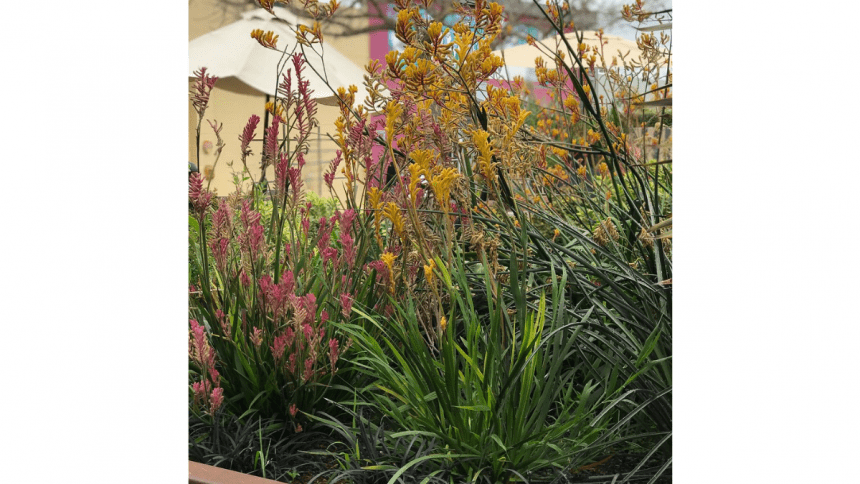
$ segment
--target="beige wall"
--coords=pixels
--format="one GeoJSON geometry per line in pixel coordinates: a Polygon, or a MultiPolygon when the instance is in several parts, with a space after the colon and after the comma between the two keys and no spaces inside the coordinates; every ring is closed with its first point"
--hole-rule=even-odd
{"type": "MultiPolygon", "coordinates": [[[[206,173],[214,167],[214,176],[211,180],[211,187],[222,197],[234,191],[233,172],[240,173],[242,169],[238,138],[251,115],[255,114],[264,119],[265,96],[261,96],[236,78],[225,78],[218,81],[213,89],[201,129],[199,166],[201,173],[206,173]],[[220,135],[226,144],[216,165],[215,149],[216,137],[206,120],[212,120],[224,124],[220,135]],[[207,152],[202,147],[207,140],[214,146],[207,152]]],[[[327,133],[334,133],[334,123],[340,111],[335,107],[318,105],[317,119],[320,125],[311,142],[303,173],[306,188],[320,195],[329,196],[329,192],[321,177],[335,154],[336,144],[328,139],[327,133]]],[[[189,41],[239,19],[243,10],[230,6],[219,0],[191,0],[189,6],[189,41]]],[[[325,42],[361,67],[369,61],[369,38],[367,34],[348,37],[337,37],[339,31],[324,26],[325,42]]],[[[196,137],[197,115],[189,103],[189,160],[197,164],[196,137]]],[[[256,141],[250,144],[254,154],[247,160],[249,169],[256,180],[260,179],[260,157],[262,142],[256,141]]],[[[263,139],[263,125],[262,120],[258,126],[255,139],[263,139]]],[[[334,180],[339,195],[342,191],[343,178],[334,180]]],[[[275,178],[271,167],[267,169],[267,179],[271,181],[275,178]]],[[[365,20],[356,26],[367,25],[365,20]]],[[[189,78],[189,90],[193,84],[189,78]]]]}

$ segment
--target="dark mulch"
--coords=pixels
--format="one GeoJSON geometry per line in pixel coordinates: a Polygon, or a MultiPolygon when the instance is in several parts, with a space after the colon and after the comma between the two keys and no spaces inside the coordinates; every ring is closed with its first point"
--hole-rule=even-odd
{"type": "MultiPolygon", "coordinates": [[[[617,453],[593,463],[571,471],[569,477],[560,477],[555,480],[555,484],[573,484],[586,483],[590,484],[611,483],[618,483],[625,480],[630,472],[634,470],[647,455],[643,453],[617,453]]],[[[665,456],[653,455],[625,482],[632,483],[647,483],[656,475],[667,459],[665,456]]],[[[672,482],[671,475],[671,465],[657,479],[653,484],[668,484],[672,482]]]]}

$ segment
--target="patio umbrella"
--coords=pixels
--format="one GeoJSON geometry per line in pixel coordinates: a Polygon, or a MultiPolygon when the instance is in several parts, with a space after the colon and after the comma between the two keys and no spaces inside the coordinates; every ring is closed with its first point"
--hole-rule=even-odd
{"type": "MultiPolygon", "coordinates": [[[[285,65],[283,73],[293,65],[287,57],[282,58],[282,52],[286,48],[288,53],[302,51],[296,46],[295,33],[290,27],[295,28],[299,22],[296,16],[285,9],[277,7],[277,18],[263,9],[258,9],[243,13],[240,20],[197,38],[189,42],[189,77],[195,77],[194,71],[206,66],[208,73],[220,78],[235,77],[258,92],[270,96],[276,95],[277,85],[282,79],[278,74],[278,64],[285,65]],[[270,31],[279,36],[277,43],[278,52],[261,45],[249,35],[255,29],[270,31]]],[[[314,96],[318,103],[328,105],[337,105],[337,97],[319,76],[326,76],[333,90],[339,87],[347,88],[352,84],[361,87],[365,71],[328,44],[323,48],[324,60],[313,51],[320,52],[320,47],[316,44],[313,49],[308,47],[304,48],[307,65],[303,75],[310,82],[309,86],[314,92],[314,96]]],[[[364,99],[360,97],[361,88],[356,100],[360,104],[364,99]]]]}
{"type": "MultiPolygon", "coordinates": [[[[494,52],[494,54],[504,57],[507,66],[535,68],[535,57],[541,57],[551,66],[555,58],[547,55],[536,47],[526,44],[494,52]]],[[[612,58],[618,58],[618,65],[622,65],[619,51],[626,56],[627,60],[637,59],[642,53],[636,42],[620,37],[604,34],[603,41],[608,43],[603,45],[603,51],[606,57],[607,65],[611,65],[612,58]]],[[[560,44],[561,50],[566,51],[560,35],[537,42],[542,46],[541,48],[550,52],[555,52],[560,44]]],[[[600,46],[596,31],[583,31],[583,42],[588,46],[600,46]]],[[[576,49],[577,41],[575,33],[569,33],[565,35],[572,48],[576,49]]],[[[572,61],[569,57],[564,60],[569,66],[572,61]]]]}

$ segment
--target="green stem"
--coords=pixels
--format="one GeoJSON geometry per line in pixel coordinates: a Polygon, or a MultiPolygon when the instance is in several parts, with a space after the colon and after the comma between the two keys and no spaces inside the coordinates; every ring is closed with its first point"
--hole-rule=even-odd
{"type": "Polygon", "coordinates": [[[211,292],[209,286],[210,282],[207,247],[207,242],[205,232],[205,215],[198,215],[198,221],[200,236],[200,249],[202,253],[203,263],[203,277],[204,281],[201,281],[201,286],[207,301],[211,301],[211,292]]]}

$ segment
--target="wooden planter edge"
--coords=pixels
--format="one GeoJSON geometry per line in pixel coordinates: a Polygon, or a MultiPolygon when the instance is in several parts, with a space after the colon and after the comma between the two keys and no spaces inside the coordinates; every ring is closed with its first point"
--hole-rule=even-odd
{"type": "Polygon", "coordinates": [[[224,469],[189,461],[189,484],[283,484],[276,481],[262,478],[224,469]]]}

